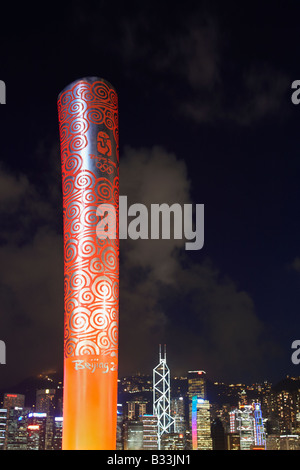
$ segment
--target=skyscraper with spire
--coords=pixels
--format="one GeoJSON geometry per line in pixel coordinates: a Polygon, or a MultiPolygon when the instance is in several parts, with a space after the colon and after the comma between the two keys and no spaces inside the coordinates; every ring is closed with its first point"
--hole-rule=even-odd
{"type": "Polygon", "coordinates": [[[171,416],[170,409],[170,371],[167,365],[166,358],[166,345],[164,345],[164,354],[162,357],[161,344],[159,347],[159,363],[153,370],[153,415],[157,416],[158,436],[158,449],[161,450],[161,438],[163,434],[171,432],[174,420],[171,416]]]}

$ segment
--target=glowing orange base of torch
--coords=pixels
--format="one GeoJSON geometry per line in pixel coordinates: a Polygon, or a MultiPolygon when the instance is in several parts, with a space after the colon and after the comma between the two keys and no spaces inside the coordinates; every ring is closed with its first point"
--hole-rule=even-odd
{"type": "Polygon", "coordinates": [[[113,371],[111,362],[98,363],[99,358],[91,359],[91,356],[81,357],[79,361],[74,361],[74,358],[69,358],[65,360],[64,384],[64,412],[62,450],[116,450],[117,407],[117,372],[114,360],[113,371]],[[116,410],[115,411],[112,418],[112,410],[116,410]],[[101,367],[94,367],[99,364],[101,367]]]}

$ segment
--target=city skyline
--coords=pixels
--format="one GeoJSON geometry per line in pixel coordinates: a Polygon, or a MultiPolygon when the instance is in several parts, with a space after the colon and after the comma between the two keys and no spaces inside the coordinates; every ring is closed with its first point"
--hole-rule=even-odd
{"type": "MultiPolygon", "coordinates": [[[[299,430],[300,380],[296,388],[283,387],[275,389],[269,384],[256,384],[251,387],[236,384],[231,392],[232,385],[226,390],[224,384],[214,383],[216,390],[215,394],[207,380],[205,371],[188,371],[188,377],[177,378],[171,387],[172,391],[166,410],[169,410],[172,422],[170,429],[166,429],[160,434],[159,420],[161,416],[156,407],[156,366],[153,370],[153,375],[125,377],[120,381],[120,392],[117,415],[117,450],[189,450],[299,450],[299,430]]],[[[48,382],[45,386],[36,384],[34,403],[26,404],[26,394],[5,392],[0,413],[1,430],[0,435],[0,449],[5,450],[61,450],[63,425],[62,381],[53,374],[44,377],[48,382]]],[[[165,355],[160,360],[160,368],[165,364],[165,355]]]]}
{"type": "Polygon", "coordinates": [[[11,5],[3,7],[5,23],[1,29],[0,79],[6,85],[6,103],[0,106],[1,140],[0,163],[0,339],[6,344],[6,364],[0,364],[0,390],[47,369],[63,369],[63,259],[61,175],[57,107],[58,93],[72,81],[85,76],[100,76],[112,83],[119,96],[120,163],[120,195],[128,198],[128,204],[204,204],[204,246],[199,250],[185,251],[185,240],[120,240],[120,299],[119,376],[152,369],[159,344],[167,344],[169,365],[172,374],[180,375],[188,370],[201,369],[222,382],[250,382],[267,380],[275,384],[287,375],[300,376],[300,366],[292,362],[293,344],[300,330],[300,227],[298,213],[300,194],[299,135],[300,107],[292,101],[292,83],[300,78],[297,51],[299,5],[292,1],[269,6],[253,1],[239,6],[234,2],[187,2],[184,8],[149,2],[120,3],[116,9],[102,2],[89,5],[76,1],[48,7],[47,16],[27,5],[20,6],[17,16],[11,5]]]}
{"type": "MultiPolygon", "coordinates": [[[[267,386],[276,389],[289,389],[289,384],[295,383],[296,389],[298,382],[300,387],[300,376],[283,375],[278,381],[273,382],[269,380],[247,382],[239,381],[223,381],[219,378],[215,376],[210,376],[207,372],[202,369],[197,370],[187,369],[184,374],[179,375],[169,370],[170,380],[173,384],[188,383],[189,375],[202,373],[205,383],[205,387],[209,386],[210,394],[214,387],[228,387],[233,389],[237,388],[251,390],[261,387],[267,386]]],[[[17,394],[26,395],[26,388],[30,389],[31,399],[32,402],[32,389],[40,390],[55,388],[63,389],[63,371],[52,370],[42,371],[35,376],[30,376],[26,377],[21,381],[8,386],[0,387],[0,397],[9,394],[17,394]]],[[[150,392],[152,397],[153,388],[153,371],[158,364],[154,361],[153,365],[153,369],[145,371],[136,371],[130,374],[120,375],[118,378],[118,394],[120,391],[124,392],[122,382],[133,379],[136,384],[145,380],[150,384],[151,382],[151,388],[143,391],[150,392]]],[[[170,391],[172,397],[180,395],[181,392],[174,392],[174,388],[171,384],[170,391]]],[[[203,389],[199,396],[202,399],[208,392],[203,389]]],[[[141,393],[140,389],[129,393],[141,393]]]]}

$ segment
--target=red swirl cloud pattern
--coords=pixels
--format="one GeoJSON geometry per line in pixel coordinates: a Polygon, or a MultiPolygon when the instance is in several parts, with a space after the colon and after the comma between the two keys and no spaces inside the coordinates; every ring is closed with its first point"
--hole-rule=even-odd
{"type": "Polygon", "coordinates": [[[118,101],[116,93],[112,86],[104,80],[96,78],[84,78],[73,83],[60,93],[58,100],[58,110],[61,150],[64,241],[64,378],[62,450],[115,450],[116,442],[119,302],[119,196],[118,101]]]}
{"type": "Polygon", "coordinates": [[[83,355],[116,357],[118,341],[118,304],[119,249],[118,236],[113,239],[99,239],[96,228],[99,221],[98,208],[100,204],[113,205],[118,216],[119,183],[118,118],[118,101],[116,91],[104,80],[84,79],[76,82],[60,94],[58,104],[62,168],[64,233],[65,299],[65,313],[64,324],[65,336],[64,351],[65,357],[79,358],[83,355]],[[110,140],[109,144],[114,151],[107,162],[103,160],[103,155],[97,156],[97,134],[104,131],[110,140]]]}

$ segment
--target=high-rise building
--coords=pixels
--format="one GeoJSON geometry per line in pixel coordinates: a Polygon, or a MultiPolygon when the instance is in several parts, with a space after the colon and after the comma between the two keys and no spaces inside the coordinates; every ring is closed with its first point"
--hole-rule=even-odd
{"type": "Polygon", "coordinates": [[[157,450],[158,448],[158,423],[157,416],[153,415],[144,415],[139,419],[142,421],[143,425],[143,450],[157,450]]]}
{"type": "Polygon", "coordinates": [[[201,370],[195,371],[188,371],[188,396],[189,418],[189,428],[191,432],[192,426],[192,400],[195,395],[199,398],[206,399],[206,375],[205,371],[201,370]]]}
{"type": "Polygon", "coordinates": [[[142,450],[143,448],[143,422],[140,420],[129,420],[124,422],[124,450],[142,450]]]}
{"type": "Polygon", "coordinates": [[[162,435],[161,442],[161,449],[164,450],[185,450],[185,434],[181,433],[177,433],[173,432],[175,433],[166,433],[162,435]]]}
{"type": "Polygon", "coordinates": [[[240,437],[240,450],[251,450],[254,446],[257,448],[266,448],[266,437],[264,424],[262,416],[260,403],[254,403],[250,405],[241,405],[240,408],[230,411],[230,433],[234,433],[238,432],[240,437]]]}
{"type": "Polygon", "coordinates": [[[11,408],[17,407],[24,408],[25,402],[25,396],[22,394],[9,393],[5,393],[4,395],[3,404],[3,408],[8,410],[11,408]]]}
{"type": "Polygon", "coordinates": [[[171,432],[174,420],[171,416],[170,401],[170,371],[167,365],[166,358],[166,348],[165,346],[163,358],[159,347],[159,363],[153,370],[153,413],[157,418],[157,433],[158,449],[161,449],[161,438],[163,434],[171,432]]]}
{"type": "Polygon", "coordinates": [[[55,394],[56,390],[54,389],[41,389],[36,391],[36,412],[43,413],[47,413],[48,416],[54,416],[55,408],[55,394]]]}
{"type": "Polygon", "coordinates": [[[137,415],[136,410],[136,402],[131,400],[126,402],[126,418],[130,420],[136,419],[137,415]]]}
{"type": "Polygon", "coordinates": [[[211,424],[210,417],[210,406],[209,401],[202,398],[200,398],[195,395],[192,399],[192,450],[212,450],[211,424]]]}
{"type": "Polygon", "coordinates": [[[240,437],[239,432],[231,432],[226,435],[226,449],[229,450],[240,450],[240,437]]]}
{"type": "Polygon", "coordinates": [[[211,423],[211,434],[213,446],[213,450],[226,450],[226,444],[224,428],[223,424],[220,418],[214,418],[211,423]]]}
{"type": "Polygon", "coordinates": [[[253,404],[254,420],[254,426],[255,424],[254,430],[255,444],[256,446],[260,446],[264,448],[266,448],[266,437],[264,425],[262,416],[261,407],[260,403],[255,403],[253,404]]]}
{"type": "Polygon", "coordinates": [[[53,442],[55,429],[55,425],[54,416],[48,416],[47,414],[46,421],[45,441],[45,450],[53,450],[53,442]]]}
{"type": "Polygon", "coordinates": [[[240,409],[236,410],[238,423],[238,430],[240,434],[240,450],[250,450],[255,443],[255,422],[253,414],[253,407],[250,405],[243,405],[240,409]]]}
{"type": "Polygon", "coordinates": [[[173,417],[174,421],[174,433],[185,434],[186,430],[185,413],[185,404],[184,397],[180,396],[180,397],[171,398],[171,416],[173,417]]]}
{"type": "Polygon", "coordinates": [[[231,410],[229,413],[229,432],[230,434],[237,433],[238,431],[237,411],[238,410],[231,410]]]}
{"type": "Polygon", "coordinates": [[[37,425],[31,424],[27,426],[27,450],[45,450],[44,445],[41,445],[43,439],[42,438],[42,431],[39,424],[37,425]]]}
{"type": "Polygon", "coordinates": [[[7,409],[0,409],[0,450],[4,450],[5,444],[6,433],[7,417],[7,409]]]}
{"type": "Polygon", "coordinates": [[[27,439],[28,437],[27,446],[27,450],[45,450],[46,446],[46,432],[47,414],[42,412],[36,412],[32,413],[29,413],[27,417],[27,439]]]}
{"type": "Polygon", "coordinates": [[[61,450],[62,448],[62,436],[63,422],[63,418],[61,417],[54,417],[53,437],[52,440],[52,450],[61,450]]]}
{"type": "Polygon", "coordinates": [[[298,435],[281,435],[279,441],[279,450],[300,450],[300,436],[298,435]]]}
{"type": "Polygon", "coordinates": [[[123,408],[122,404],[117,404],[117,423],[116,442],[116,450],[123,450],[123,425],[124,419],[123,412],[123,408]]]}
{"type": "Polygon", "coordinates": [[[27,450],[27,421],[28,409],[23,408],[19,407],[9,408],[8,413],[7,420],[6,437],[5,450],[27,450]]]}
{"type": "Polygon", "coordinates": [[[140,416],[146,414],[147,406],[147,402],[143,400],[131,400],[126,402],[125,410],[126,410],[125,418],[130,420],[131,419],[136,419],[140,416]]]}
{"type": "Polygon", "coordinates": [[[291,390],[281,390],[276,393],[274,398],[275,400],[275,408],[277,416],[278,416],[280,432],[282,435],[291,433],[294,426],[296,422],[297,409],[295,405],[296,405],[296,394],[294,390],[290,391],[291,390]]]}
{"type": "Polygon", "coordinates": [[[198,370],[196,371],[189,371],[188,374],[188,395],[190,399],[192,401],[192,397],[196,395],[200,398],[206,399],[206,372],[202,370],[198,370]]]}

